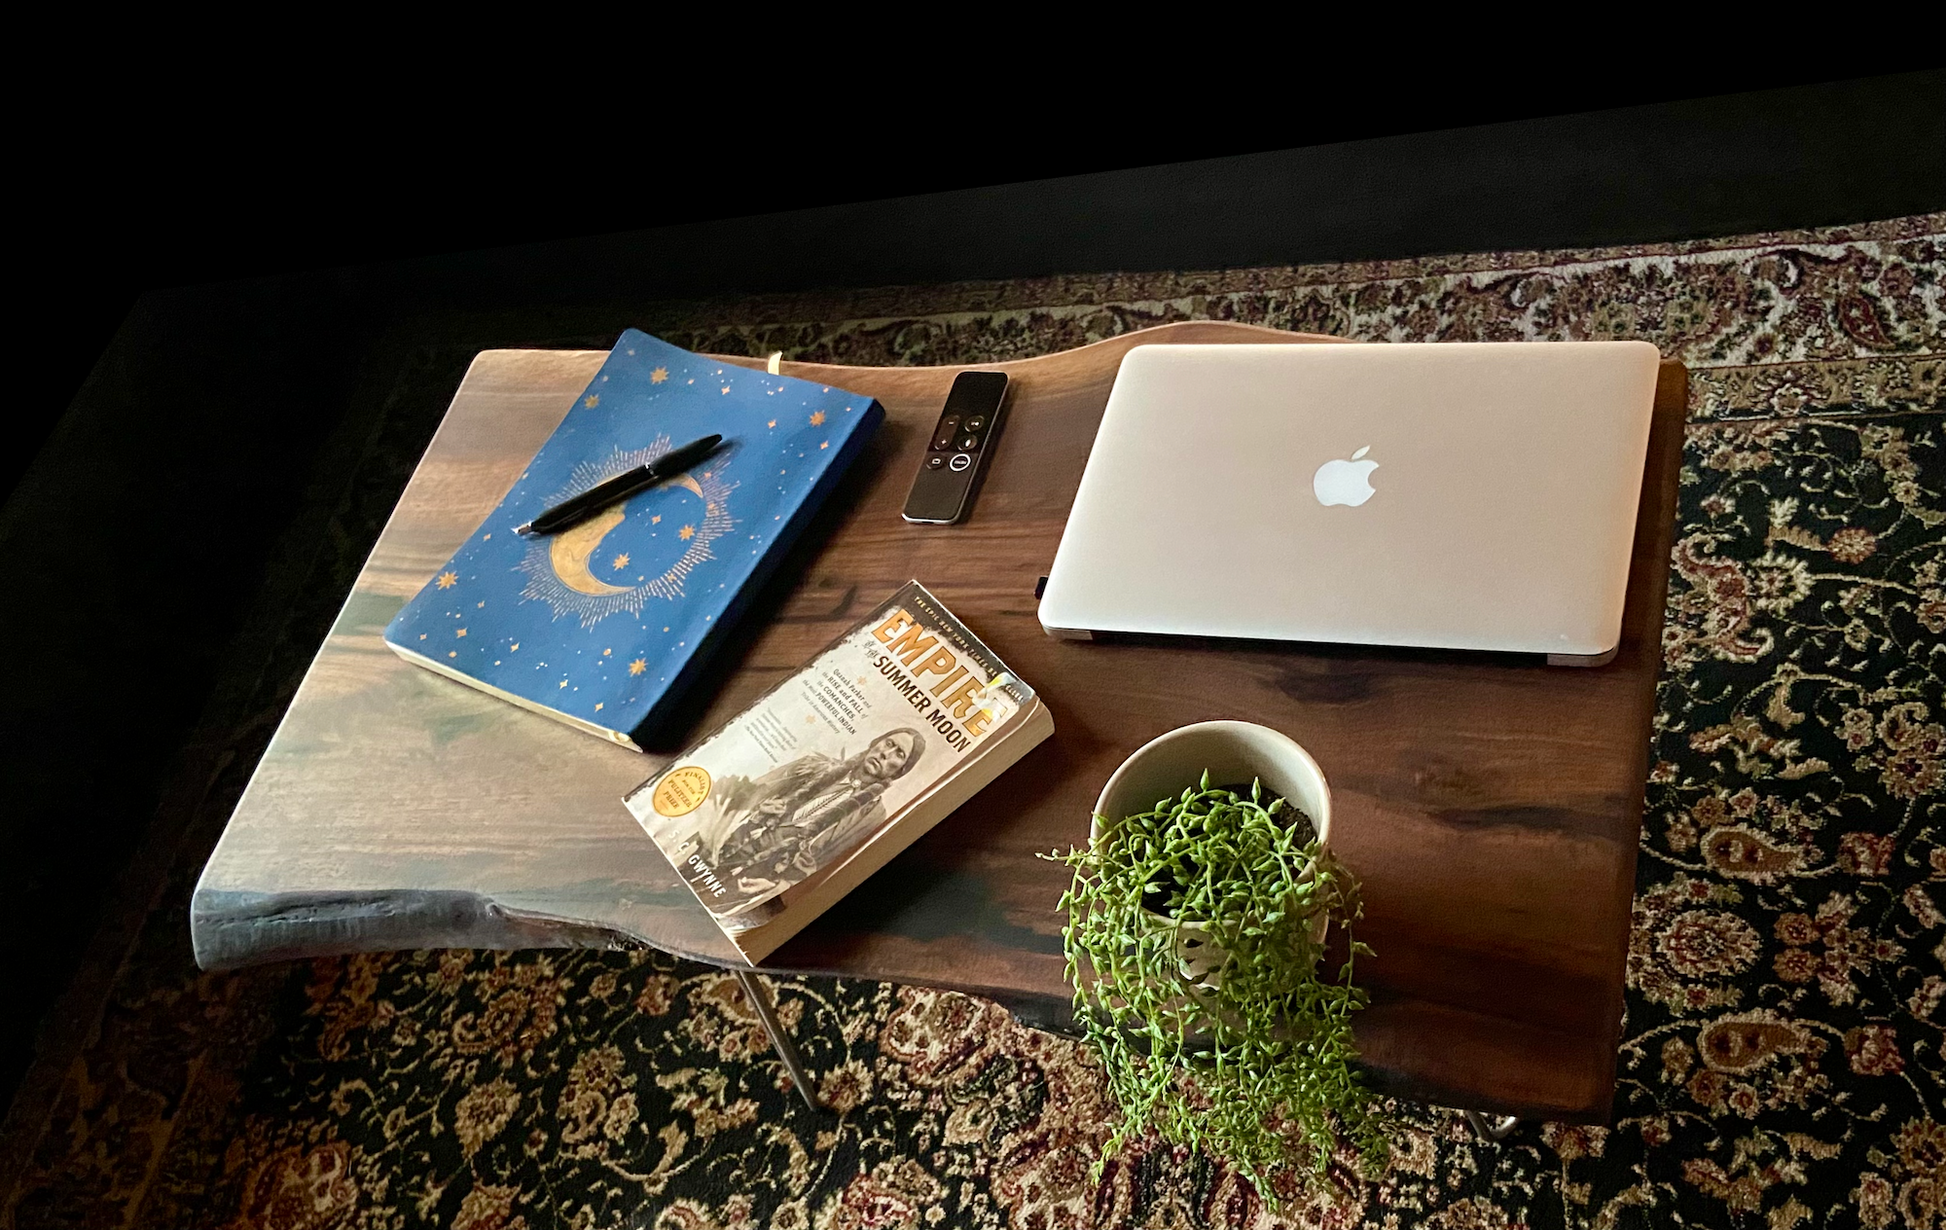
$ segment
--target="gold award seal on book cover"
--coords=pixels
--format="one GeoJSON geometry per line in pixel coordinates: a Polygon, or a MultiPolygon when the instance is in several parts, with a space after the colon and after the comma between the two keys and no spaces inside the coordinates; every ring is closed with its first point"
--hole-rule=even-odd
{"type": "Polygon", "coordinates": [[[679,768],[666,775],[656,786],[651,801],[656,813],[669,818],[676,818],[694,811],[709,796],[711,777],[703,767],[691,765],[679,768]]]}

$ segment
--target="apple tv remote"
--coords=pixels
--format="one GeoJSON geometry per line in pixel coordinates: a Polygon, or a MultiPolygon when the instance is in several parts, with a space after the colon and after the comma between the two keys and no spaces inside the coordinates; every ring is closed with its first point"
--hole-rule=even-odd
{"type": "Polygon", "coordinates": [[[969,510],[1002,424],[1008,385],[1006,373],[990,371],[967,371],[956,377],[940,416],[933,429],[903,512],[904,519],[914,523],[949,524],[963,520],[969,510]]]}

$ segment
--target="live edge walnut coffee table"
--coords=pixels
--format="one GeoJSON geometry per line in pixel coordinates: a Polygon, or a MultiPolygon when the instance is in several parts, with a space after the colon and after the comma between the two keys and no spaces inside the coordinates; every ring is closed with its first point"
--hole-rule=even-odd
{"type": "Polygon", "coordinates": [[[1556,1120],[1603,1121],[1609,1113],[1686,390],[1685,370],[1665,363],[1658,391],[1619,656],[1606,667],[1574,670],[1510,656],[1188,640],[1054,641],[1036,621],[1035,580],[1049,568],[1121,356],[1138,344],[1329,341],[1225,323],[1182,323],[1008,365],[1016,399],[973,516],[962,526],[911,526],[899,511],[956,368],[865,368],[785,363],[783,372],[877,396],[888,414],[866,455],[725,646],[695,700],[649,756],[610,745],[402,662],[381,643],[381,630],[503,495],[603,360],[601,352],[489,351],[477,357],[228,825],[194,895],[192,928],[204,967],[383,949],[646,945],[723,966],[737,959],[619,799],[695,735],[737,712],[907,579],[919,578],[1038,691],[1055,716],[1056,734],[774,955],[765,968],[956,988],[1000,1001],[1034,1024],[1069,1025],[1057,904],[1069,872],[1034,855],[1085,841],[1099,788],[1130,751],[1172,727],[1218,717],[1256,720],[1293,736],[1316,756],[1334,788],[1334,848],[1364,882],[1364,938],[1377,952],[1357,968],[1373,1002],[1356,1020],[1357,1045],[1379,1089],[1439,1104],[1556,1120]]]}

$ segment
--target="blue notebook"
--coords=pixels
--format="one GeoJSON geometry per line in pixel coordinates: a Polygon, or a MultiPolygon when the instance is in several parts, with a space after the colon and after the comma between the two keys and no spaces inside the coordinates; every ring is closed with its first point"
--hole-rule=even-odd
{"type": "Polygon", "coordinates": [[[385,642],[409,661],[631,748],[672,699],[696,680],[708,653],[854,461],[884,415],[874,399],[827,386],[721,363],[630,329],[504,499],[386,629],[385,642]],[[521,537],[513,529],[562,500],[711,432],[725,437],[716,452],[683,475],[650,487],[555,536],[521,537]]]}

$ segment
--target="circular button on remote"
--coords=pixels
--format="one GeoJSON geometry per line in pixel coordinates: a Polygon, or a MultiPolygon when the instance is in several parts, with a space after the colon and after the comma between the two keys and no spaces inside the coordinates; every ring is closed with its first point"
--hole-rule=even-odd
{"type": "Polygon", "coordinates": [[[966,453],[959,453],[952,456],[950,464],[951,471],[962,472],[970,468],[972,461],[971,455],[966,453]]]}
{"type": "Polygon", "coordinates": [[[927,464],[928,468],[935,470],[943,468],[946,463],[946,459],[943,455],[935,454],[928,457],[927,464]]]}
{"type": "Polygon", "coordinates": [[[969,451],[977,449],[979,445],[979,441],[977,437],[973,436],[966,436],[960,440],[959,445],[960,449],[969,451]]]}
{"type": "Polygon", "coordinates": [[[974,416],[966,420],[965,425],[965,430],[969,432],[979,432],[985,425],[985,420],[983,416],[974,416]]]}

